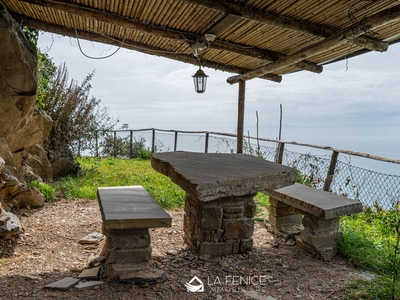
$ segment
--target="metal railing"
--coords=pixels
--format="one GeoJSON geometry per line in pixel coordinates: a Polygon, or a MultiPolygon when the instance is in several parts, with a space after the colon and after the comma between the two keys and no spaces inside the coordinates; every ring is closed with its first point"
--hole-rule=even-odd
{"type": "MultiPolygon", "coordinates": [[[[400,176],[381,173],[354,166],[350,163],[351,159],[345,162],[338,159],[339,155],[357,156],[378,161],[385,163],[400,164],[400,160],[373,155],[367,153],[344,150],[323,146],[295,142],[279,141],[273,139],[244,136],[243,153],[258,156],[262,158],[295,168],[300,171],[299,179],[303,182],[316,188],[328,191],[354,199],[360,200],[364,205],[372,206],[376,203],[385,208],[391,207],[400,200],[400,176]],[[321,155],[295,152],[287,149],[288,145],[306,147],[321,150],[327,154],[321,155]]],[[[109,156],[134,158],[140,156],[141,151],[154,152],[177,151],[186,151],[212,153],[236,153],[236,134],[216,132],[165,130],[152,128],[132,130],[128,129],[99,133],[96,137],[95,146],[91,154],[97,156],[109,156]]]]}

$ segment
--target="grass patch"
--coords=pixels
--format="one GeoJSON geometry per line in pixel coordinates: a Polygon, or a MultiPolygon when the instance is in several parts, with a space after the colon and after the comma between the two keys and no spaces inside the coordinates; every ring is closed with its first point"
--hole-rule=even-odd
{"type": "Polygon", "coordinates": [[[254,219],[256,221],[264,221],[267,216],[268,216],[269,208],[269,196],[263,193],[259,192],[258,192],[254,198],[256,205],[256,211],[254,219]]]}
{"type": "Polygon", "coordinates": [[[49,202],[53,201],[55,199],[56,191],[51,185],[44,183],[39,182],[39,181],[36,180],[29,183],[29,186],[37,188],[45,197],[46,201],[49,202]]]}
{"type": "Polygon", "coordinates": [[[371,280],[355,280],[350,283],[346,287],[346,296],[342,299],[347,300],[353,300],[358,299],[373,300],[400,299],[400,283],[396,282],[394,295],[392,292],[392,281],[389,277],[385,276],[380,276],[376,278],[371,280]],[[394,297],[393,299],[392,294],[394,297]]]}
{"type": "MultiPolygon", "coordinates": [[[[124,159],[84,157],[78,158],[77,161],[81,167],[81,171],[75,176],[67,176],[60,179],[51,184],[51,188],[69,198],[76,199],[97,199],[97,187],[103,187],[137,185],[142,185],[153,198],[165,209],[175,209],[184,207],[185,192],[178,186],[172,182],[170,178],[157,172],[152,168],[149,160],[144,160],[148,156],[144,155],[137,159],[124,159]]],[[[257,193],[255,198],[256,206],[256,220],[264,220],[268,213],[269,203],[269,197],[262,193],[257,193]]]]}
{"type": "Polygon", "coordinates": [[[153,198],[165,209],[176,209],[184,206],[185,193],[182,189],[171,181],[170,178],[159,173],[152,169],[149,160],[142,160],[103,158],[103,159],[87,157],[83,157],[76,160],[82,168],[78,175],[65,177],[53,183],[52,186],[58,191],[62,192],[65,197],[76,199],[97,199],[97,187],[103,187],[137,185],[142,185],[153,198]]]}
{"type": "Polygon", "coordinates": [[[368,270],[375,273],[379,276],[371,281],[361,280],[352,282],[348,287],[346,299],[400,299],[400,284],[396,274],[400,274],[400,259],[398,253],[398,245],[396,245],[399,222],[397,209],[385,211],[380,209],[374,210],[369,210],[357,215],[344,217],[341,220],[340,227],[343,233],[343,238],[339,244],[339,252],[346,256],[353,265],[363,270],[368,270]]]}

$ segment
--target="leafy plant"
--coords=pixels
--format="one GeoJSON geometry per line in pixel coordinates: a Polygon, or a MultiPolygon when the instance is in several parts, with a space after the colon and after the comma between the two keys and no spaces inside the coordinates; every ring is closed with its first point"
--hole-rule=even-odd
{"type": "Polygon", "coordinates": [[[111,118],[108,114],[107,108],[100,106],[100,100],[90,95],[91,87],[90,82],[94,76],[94,72],[88,74],[81,84],[74,80],[69,81],[67,68],[64,62],[52,75],[49,86],[42,101],[44,109],[51,117],[53,121],[53,126],[49,136],[44,143],[46,149],[49,153],[50,159],[67,156],[71,157],[71,154],[79,154],[82,150],[93,149],[92,143],[96,138],[96,133],[112,129],[118,121],[111,118]]]}
{"type": "Polygon", "coordinates": [[[36,180],[31,182],[28,185],[36,188],[45,196],[46,201],[49,202],[53,201],[55,199],[56,191],[53,187],[45,183],[42,183],[36,180]]]}

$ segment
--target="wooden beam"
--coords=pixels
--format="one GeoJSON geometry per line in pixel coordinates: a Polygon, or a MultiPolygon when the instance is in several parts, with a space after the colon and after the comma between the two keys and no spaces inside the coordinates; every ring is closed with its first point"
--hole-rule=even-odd
{"type": "Polygon", "coordinates": [[[245,101],[245,86],[246,82],[244,81],[239,81],[238,105],[238,113],[237,134],[237,153],[243,153],[243,146],[244,126],[244,121],[245,101]]]}
{"type": "MultiPolygon", "coordinates": [[[[98,33],[94,33],[61,26],[47,23],[31,18],[10,12],[14,19],[21,23],[22,22],[25,26],[44,31],[71,37],[112,45],[152,55],[160,56],[186,63],[189,63],[194,65],[198,65],[198,59],[191,54],[177,54],[172,52],[168,52],[163,49],[149,46],[136,42],[128,41],[118,37],[108,37],[98,33]]],[[[201,66],[237,74],[248,72],[250,70],[243,68],[239,68],[229,65],[221,64],[202,59],[201,66]]],[[[260,78],[276,82],[281,82],[282,78],[280,75],[269,74],[260,77],[260,78]]]]}
{"type": "MultiPolygon", "coordinates": [[[[340,32],[341,30],[294,19],[285,18],[268,12],[256,10],[242,5],[230,2],[213,0],[181,0],[187,3],[204,7],[228,14],[236,15],[248,20],[254,21],[268,25],[313,35],[326,38],[331,36],[340,32]]],[[[361,37],[358,39],[353,39],[351,43],[361,47],[383,52],[387,50],[389,43],[368,37],[361,37]]]]}
{"type": "MultiPolygon", "coordinates": [[[[159,37],[180,41],[181,42],[190,45],[197,40],[201,36],[191,33],[163,28],[148,24],[143,23],[124,17],[115,14],[102,11],[77,5],[77,4],[68,2],[68,0],[21,0],[21,1],[41,6],[68,12],[69,13],[111,24],[153,35],[159,37]]],[[[254,47],[250,48],[246,45],[240,45],[223,41],[216,40],[208,47],[213,49],[229,51],[235,53],[272,61],[275,61],[285,56],[284,55],[276,52],[254,47]]],[[[322,73],[323,67],[311,62],[303,61],[296,64],[297,68],[317,73],[322,73]]],[[[218,24],[214,26],[216,31],[223,30],[223,27],[228,25],[228,23],[219,26],[218,24]]],[[[226,22],[233,20],[230,17],[226,22]]],[[[235,16],[236,20],[239,17],[235,16]]]]}
{"type": "Polygon", "coordinates": [[[233,84],[239,82],[239,80],[247,80],[255,78],[266,73],[271,73],[282,68],[289,66],[315,55],[325,52],[346,42],[355,38],[360,35],[364,34],[366,30],[372,30],[376,28],[400,19],[400,5],[382,11],[374,15],[364,19],[343,30],[343,32],[336,34],[325,40],[295,54],[271,63],[267,65],[240,75],[234,76],[227,79],[228,83],[233,84]]]}

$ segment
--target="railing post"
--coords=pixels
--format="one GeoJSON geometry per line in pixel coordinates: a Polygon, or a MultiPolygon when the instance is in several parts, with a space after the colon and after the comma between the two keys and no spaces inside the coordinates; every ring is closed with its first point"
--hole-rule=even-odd
{"type": "Polygon", "coordinates": [[[152,132],[152,146],[151,150],[152,148],[152,153],[156,152],[155,151],[155,129],[153,129],[152,132]]]}
{"type": "Polygon", "coordinates": [[[96,131],[95,134],[95,139],[96,143],[95,148],[95,153],[96,157],[99,157],[99,153],[98,138],[98,131],[96,131]]]}
{"type": "Polygon", "coordinates": [[[176,130],[174,140],[174,152],[178,151],[177,150],[177,143],[178,137],[178,133],[176,130]]]}
{"type": "Polygon", "coordinates": [[[79,137],[78,142],[78,157],[82,156],[81,155],[80,153],[81,151],[81,140],[79,137]]]}
{"type": "Polygon", "coordinates": [[[130,158],[133,158],[133,132],[134,131],[130,130],[130,158]]]}
{"type": "Polygon", "coordinates": [[[276,163],[282,164],[283,158],[284,148],[285,144],[281,142],[279,142],[278,146],[276,159],[276,163]]]}
{"type": "Polygon", "coordinates": [[[336,165],[337,163],[338,155],[339,153],[335,151],[332,152],[332,153],[330,165],[328,170],[327,177],[326,177],[323,189],[325,191],[329,191],[330,189],[331,183],[332,183],[336,165]]]}
{"type": "Polygon", "coordinates": [[[205,153],[208,153],[209,137],[209,133],[207,131],[205,139],[205,153]]]}
{"type": "Polygon", "coordinates": [[[114,153],[114,157],[115,159],[117,155],[117,151],[116,147],[117,149],[116,144],[116,131],[114,131],[114,147],[113,151],[114,149],[113,153],[114,151],[113,155],[114,153]]]}

